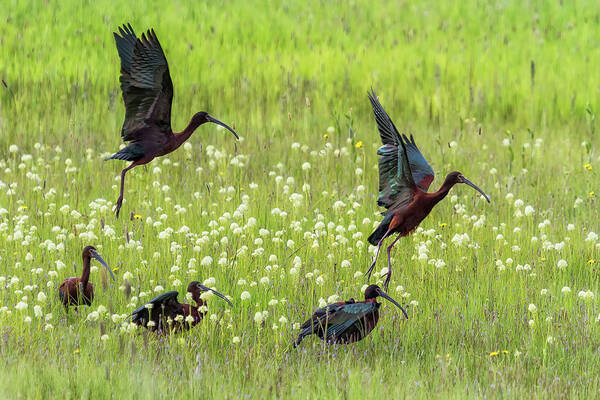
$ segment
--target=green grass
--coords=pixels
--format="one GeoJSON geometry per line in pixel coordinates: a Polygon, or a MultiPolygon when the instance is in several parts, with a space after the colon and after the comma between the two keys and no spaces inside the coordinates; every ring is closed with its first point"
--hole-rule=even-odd
{"type": "Polygon", "coordinates": [[[598,232],[599,158],[595,116],[600,106],[600,13],[595,2],[317,2],[245,2],[234,0],[222,4],[174,1],[114,6],[114,2],[8,2],[0,26],[0,76],[9,88],[0,87],[0,392],[2,398],[400,398],[591,398],[600,391],[599,242],[591,232],[598,232]],[[379,326],[365,340],[350,346],[325,346],[316,338],[307,338],[298,350],[289,347],[297,332],[292,328],[331,295],[360,298],[366,270],[374,253],[365,243],[378,216],[376,155],[379,139],[366,93],[372,86],[400,130],[413,133],[421,150],[438,173],[432,188],[438,188],[447,172],[458,169],[492,197],[489,206],[466,186],[456,187],[422,224],[423,229],[398,242],[393,253],[394,272],[390,294],[409,308],[409,322],[389,303],[384,302],[379,326]],[[111,210],[118,195],[119,174],[125,163],[101,160],[119,148],[124,109],[118,85],[118,58],[111,31],[130,21],[138,33],[153,26],[167,54],[175,87],[173,129],[182,130],[194,112],[204,110],[234,126],[244,140],[234,143],[230,134],[203,125],[183,149],[129,172],[121,220],[111,210]],[[160,339],[143,331],[127,332],[115,321],[154,296],[157,285],[183,293],[189,281],[214,278],[217,289],[233,297],[234,308],[211,298],[207,319],[189,333],[160,339]],[[99,267],[91,273],[97,296],[92,306],[66,318],[56,294],[61,280],[80,273],[82,247],[92,243],[117,272],[114,284],[99,267]],[[264,324],[254,323],[255,312],[269,311],[264,324]],[[107,309],[95,322],[87,318],[101,306],[107,309]],[[133,287],[129,299],[123,291],[126,276],[133,287]],[[460,245],[453,238],[464,233],[470,238],[460,245]],[[530,204],[534,213],[520,216],[530,204]]]}

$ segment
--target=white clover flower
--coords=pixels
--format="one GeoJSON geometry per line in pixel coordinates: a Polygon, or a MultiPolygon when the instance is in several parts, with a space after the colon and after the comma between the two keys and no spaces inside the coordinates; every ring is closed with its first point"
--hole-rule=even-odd
{"type": "Polygon", "coordinates": [[[241,300],[247,300],[251,298],[251,296],[249,292],[245,291],[243,291],[240,296],[241,298],[241,300]]]}
{"type": "Polygon", "coordinates": [[[327,300],[327,303],[334,303],[339,301],[340,297],[336,294],[329,296],[327,300]]]}
{"type": "Polygon", "coordinates": [[[41,306],[37,305],[35,305],[34,308],[34,315],[39,318],[40,316],[41,318],[43,314],[41,306]]]}
{"type": "Polygon", "coordinates": [[[419,303],[415,300],[412,300],[409,304],[411,305],[409,306],[416,307],[417,307],[419,303]]]}
{"type": "Polygon", "coordinates": [[[527,217],[528,216],[532,215],[535,211],[533,207],[529,205],[525,207],[524,213],[527,217]]]}
{"type": "Polygon", "coordinates": [[[99,313],[96,311],[94,311],[89,314],[88,315],[86,319],[89,321],[94,321],[98,320],[99,316],[99,313]]]}
{"type": "Polygon", "coordinates": [[[264,285],[268,285],[270,283],[270,279],[269,278],[265,276],[260,279],[260,283],[264,285]]]}
{"type": "Polygon", "coordinates": [[[232,339],[232,343],[235,344],[236,344],[240,343],[240,338],[238,336],[234,336],[232,339]]]}
{"type": "Polygon", "coordinates": [[[598,236],[595,232],[591,231],[590,231],[587,236],[585,240],[587,242],[595,242],[598,240],[598,236]]]}
{"type": "Polygon", "coordinates": [[[540,295],[542,296],[546,296],[548,294],[548,290],[544,288],[544,289],[541,290],[540,295]]]}
{"type": "Polygon", "coordinates": [[[546,342],[547,344],[551,345],[553,344],[555,340],[553,336],[548,336],[546,342]]]}
{"type": "Polygon", "coordinates": [[[315,280],[318,285],[323,285],[324,281],[323,277],[322,276],[318,276],[315,280]]]}
{"type": "Polygon", "coordinates": [[[302,165],[302,169],[303,171],[307,171],[311,169],[311,164],[308,162],[304,162],[302,165]]]}
{"type": "Polygon", "coordinates": [[[278,321],[281,325],[284,325],[288,323],[288,321],[286,317],[285,316],[281,316],[278,321]]]}
{"type": "Polygon", "coordinates": [[[571,231],[575,230],[575,225],[573,224],[568,224],[567,227],[567,231],[571,231]]]}
{"type": "Polygon", "coordinates": [[[533,304],[529,304],[528,308],[529,312],[534,313],[537,311],[537,307],[533,304]]]}
{"type": "Polygon", "coordinates": [[[571,292],[571,289],[568,287],[566,286],[562,288],[561,291],[563,294],[567,294],[571,292]]]}
{"type": "Polygon", "coordinates": [[[19,149],[17,145],[13,144],[9,146],[9,152],[11,153],[15,153],[19,151],[19,149]]]}
{"type": "Polygon", "coordinates": [[[254,319],[255,323],[260,324],[264,321],[264,317],[262,312],[259,311],[255,313],[254,319]]]}
{"type": "Polygon", "coordinates": [[[22,301],[21,301],[15,306],[15,310],[16,309],[20,311],[25,309],[28,308],[28,304],[22,301]]]}
{"type": "Polygon", "coordinates": [[[203,281],[203,285],[206,286],[211,287],[216,285],[216,279],[213,277],[209,277],[209,278],[203,281]]]}
{"type": "Polygon", "coordinates": [[[319,308],[323,308],[323,307],[327,306],[327,303],[324,298],[320,298],[319,301],[319,308]]]}
{"type": "Polygon", "coordinates": [[[47,297],[44,292],[42,292],[40,291],[37,296],[37,298],[38,302],[43,303],[46,301],[47,297]]]}
{"type": "Polygon", "coordinates": [[[562,269],[566,267],[567,267],[568,264],[567,263],[564,259],[560,259],[557,263],[557,268],[562,269]]]}
{"type": "Polygon", "coordinates": [[[278,300],[276,299],[271,299],[268,304],[270,306],[274,306],[278,304],[278,300]]]}

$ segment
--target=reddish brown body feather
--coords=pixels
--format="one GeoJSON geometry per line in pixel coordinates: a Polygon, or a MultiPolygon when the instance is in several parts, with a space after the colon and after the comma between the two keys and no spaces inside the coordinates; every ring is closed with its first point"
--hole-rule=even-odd
{"type": "Polygon", "coordinates": [[[199,323],[203,319],[204,313],[199,312],[199,308],[205,304],[200,297],[200,293],[196,288],[189,290],[192,294],[192,299],[196,302],[196,306],[185,303],[179,304],[177,308],[169,308],[164,310],[164,317],[169,318],[173,321],[173,326],[168,330],[165,331],[163,321],[159,321],[162,317],[158,314],[151,319],[155,322],[155,325],[149,328],[151,331],[155,332],[159,330],[163,331],[167,334],[172,329],[173,332],[177,332],[190,329],[199,323]],[[184,319],[182,322],[175,321],[175,318],[181,315],[184,319]],[[189,324],[185,319],[190,315],[194,319],[189,324]]]}
{"type": "Polygon", "coordinates": [[[451,186],[446,188],[443,186],[438,192],[430,193],[425,192],[415,187],[413,190],[413,201],[407,207],[400,211],[395,213],[389,227],[391,233],[398,233],[402,236],[406,236],[414,231],[418,226],[429,214],[432,210],[434,206],[446,196],[451,186]]]}
{"type": "Polygon", "coordinates": [[[59,291],[62,303],[66,308],[71,305],[75,306],[82,305],[91,305],[94,296],[93,285],[89,282],[83,286],[83,293],[81,290],[81,277],[73,277],[65,280],[60,286],[59,291]]]}

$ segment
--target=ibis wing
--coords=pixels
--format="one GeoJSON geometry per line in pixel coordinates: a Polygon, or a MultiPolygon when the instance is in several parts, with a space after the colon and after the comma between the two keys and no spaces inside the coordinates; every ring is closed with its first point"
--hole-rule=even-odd
{"type": "Polygon", "coordinates": [[[173,318],[178,315],[178,314],[181,309],[181,304],[177,301],[178,291],[169,291],[154,298],[132,312],[131,316],[133,322],[139,325],[145,326],[149,321],[153,321],[158,325],[164,316],[173,318]],[[152,305],[150,309],[147,308],[148,303],[152,305]]]}
{"type": "Polygon", "coordinates": [[[358,332],[364,328],[364,322],[366,317],[376,312],[378,308],[378,304],[374,302],[359,302],[355,303],[347,304],[338,308],[335,312],[330,314],[328,318],[325,322],[327,329],[326,333],[326,338],[335,340],[341,337],[347,337],[351,331],[356,331],[358,332]]]}
{"type": "Polygon", "coordinates": [[[122,92],[126,110],[125,119],[121,133],[124,140],[136,142],[146,141],[158,144],[164,143],[172,133],[171,128],[171,109],[173,93],[173,87],[166,58],[162,48],[154,31],[150,30],[138,39],[130,25],[119,28],[119,34],[114,33],[116,44],[121,60],[121,75],[120,79],[122,92]]]}
{"type": "Polygon", "coordinates": [[[346,333],[356,325],[359,325],[366,316],[376,311],[377,307],[376,303],[362,303],[346,302],[344,303],[334,303],[318,309],[314,312],[312,317],[301,326],[302,331],[300,335],[302,337],[308,334],[326,331],[326,338],[338,338],[346,333]]]}
{"type": "Polygon", "coordinates": [[[416,144],[412,135],[410,135],[410,140],[406,135],[402,135],[403,137],[410,166],[413,178],[418,187],[427,193],[429,187],[434,179],[434,171],[421,153],[416,144]]]}
{"type": "Polygon", "coordinates": [[[374,91],[372,89],[369,97],[373,110],[383,145],[378,152],[380,156],[379,162],[380,174],[380,203],[384,202],[388,204],[389,200],[385,194],[382,199],[381,192],[387,192],[386,188],[391,184],[391,177],[395,177],[399,176],[398,171],[400,154],[403,150],[401,144],[403,137],[410,166],[412,179],[420,189],[427,191],[434,178],[434,172],[421,153],[416,145],[412,136],[410,141],[406,136],[402,137],[399,133],[391,119],[380,103],[374,91]],[[384,179],[382,179],[382,169],[383,171],[384,179]]]}

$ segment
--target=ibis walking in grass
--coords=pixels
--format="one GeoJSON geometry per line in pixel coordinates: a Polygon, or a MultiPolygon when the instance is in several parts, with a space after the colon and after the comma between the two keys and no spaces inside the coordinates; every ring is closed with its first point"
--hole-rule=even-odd
{"type": "Polygon", "coordinates": [[[77,312],[77,305],[91,305],[94,297],[94,291],[93,284],[89,282],[91,263],[91,259],[94,258],[100,262],[109,272],[113,280],[115,279],[112,271],[108,265],[98,253],[96,249],[92,246],[86,246],[83,250],[82,254],[83,262],[83,269],[81,277],[71,277],[62,282],[59,288],[59,297],[67,312],[70,305],[74,305],[77,312]]]}
{"type": "Polygon", "coordinates": [[[383,145],[378,149],[379,161],[379,194],[377,203],[388,210],[381,214],[385,217],[368,239],[369,243],[377,247],[375,258],[367,273],[367,280],[370,276],[377,260],[383,241],[397,232],[397,236],[387,249],[388,263],[388,272],[384,286],[387,290],[391,277],[391,251],[398,239],[411,233],[429,214],[435,205],[445,198],[451,188],[458,183],[467,184],[482,194],[485,199],[490,202],[488,196],[478,187],[467,179],[459,172],[452,172],[448,174],[440,189],[436,192],[427,192],[434,178],[434,172],[417,147],[413,137],[409,138],[399,133],[392,121],[379,102],[373,90],[369,96],[383,145]]]}
{"type": "Polygon", "coordinates": [[[375,327],[379,319],[379,308],[381,304],[377,302],[377,297],[382,297],[388,300],[400,308],[407,320],[408,316],[404,308],[388,295],[377,285],[369,285],[365,291],[365,301],[356,302],[352,299],[346,302],[342,302],[334,303],[318,309],[313,313],[312,317],[301,326],[301,331],[298,337],[294,343],[294,347],[298,346],[304,337],[315,334],[328,342],[345,344],[360,341],[370,333],[375,327]]]}
{"type": "Polygon", "coordinates": [[[116,215],[118,219],[123,199],[125,173],[136,166],[146,164],[156,158],[172,152],[184,143],[200,125],[209,122],[220,125],[232,132],[234,136],[239,137],[232,128],[203,111],[196,113],[191,119],[187,127],[181,133],[173,133],[171,126],[171,112],[173,93],[173,87],[166,58],[154,30],[149,30],[138,39],[130,24],[119,27],[119,33],[114,33],[117,48],[121,62],[121,72],[120,81],[126,112],[121,134],[124,141],[129,142],[128,145],[107,159],[131,161],[130,165],[121,171],[121,180],[120,195],[116,203],[116,215]]]}
{"type": "Polygon", "coordinates": [[[201,308],[207,304],[201,298],[201,293],[209,291],[213,293],[227,302],[232,307],[232,303],[224,295],[217,291],[207,287],[196,281],[193,281],[188,285],[187,292],[191,293],[192,299],[196,302],[196,306],[178,302],[178,291],[170,291],[156,297],[134,311],[131,315],[131,322],[149,329],[153,331],[168,333],[172,331],[176,331],[187,330],[199,323],[206,312],[201,308]]]}

